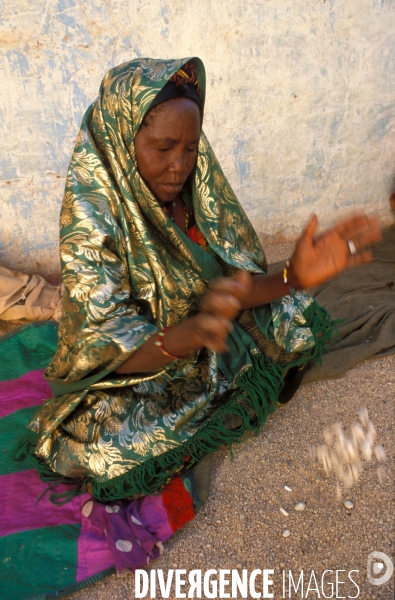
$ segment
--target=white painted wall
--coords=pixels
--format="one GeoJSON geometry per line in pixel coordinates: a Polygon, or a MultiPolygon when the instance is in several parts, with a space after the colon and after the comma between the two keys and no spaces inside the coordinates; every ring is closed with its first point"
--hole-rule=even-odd
{"type": "Polygon", "coordinates": [[[205,130],[230,181],[259,234],[265,238],[292,239],[313,210],[326,227],[352,208],[376,209],[386,222],[392,221],[387,199],[395,179],[395,0],[23,0],[0,0],[0,263],[15,268],[49,273],[58,271],[58,215],[68,163],[83,112],[96,96],[101,79],[109,67],[138,56],[173,58],[194,55],[201,56],[207,69],[208,90],[205,130]]]}

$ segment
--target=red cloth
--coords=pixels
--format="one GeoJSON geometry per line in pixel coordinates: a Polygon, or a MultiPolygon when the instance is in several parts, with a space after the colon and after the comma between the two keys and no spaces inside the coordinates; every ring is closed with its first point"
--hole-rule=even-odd
{"type": "Polygon", "coordinates": [[[201,246],[204,249],[206,249],[207,243],[203,235],[197,227],[195,224],[194,226],[189,229],[187,234],[190,239],[194,242],[201,246]]]}
{"type": "Polygon", "coordinates": [[[195,512],[191,495],[189,493],[185,488],[181,477],[176,477],[162,488],[162,502],[167,512],[170,525],[174,532],[181,528],[186,523],[192,520],[195,516],[195,512]]]}

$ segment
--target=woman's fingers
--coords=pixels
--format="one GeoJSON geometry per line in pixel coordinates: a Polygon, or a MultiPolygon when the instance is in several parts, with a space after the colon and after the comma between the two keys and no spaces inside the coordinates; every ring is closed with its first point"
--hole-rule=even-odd
{"type": "Polygon", "coordinates": [[[366,250],[354,255],[350,255],[347,260],[347,268],[351,268],[362,264],[369,263],[373,261],[373,254],[370,250],[366,250]]]}
{"type": "Polygon", "coordinates": [[[226,352],[229,348],[225,341],[221,340],[218,338],[211,338],[213,339],[208,339],[205,345],[206,348],[212,351],[217,353],[221,353],[226,352]]]}
{"type": "Polygon", "coordinates": [[[373,244],[379,242],[382,238],[381,232],[376,232],[374,233],[362,233],[356,234],[350,233],[346,239],[347,243],[351,241],[354,245],[356,250],[360,251],[371,246],[373,244]]]}
{"type": "Polygon", "coordinates": [[[356,213],[341,221],[336,225],[335,225],[334,229],[342,233],[349,233],[353,230],[358,231],[366,231],[380,229],[380,222],[377,216],[373,215],[367,215],[363,213],[356,213]]]}
{"type": "Polygon", "coordinates": [[[197,332],[202,343],[206,347],[217,352],[224,352],[227,348],[225,341],[229,333],[233,328],[232,322],[224,317],[211,315],[210,313],[203,312],[196,315],[197,323],[197,332]]]}
{"type": "Polygon", "coordinates": [[[382,237],[380,222],[376,216],[370,216],[360,213],[351,216],[319,235],[315,235],[317,220],[313,216],[295,247],[295,250],[290,260],[290,267],[289,272],[293,287],[307,288],[316,286],[341,272],[347,268],[370,262],[374,259],[370,250],[371,245],[380,241],[382,237]]]}
{"type": "Polygon", "coordinates": [[[313,214],[310,219],[307,225],[303,231],[300,237],[300,239],[309,240],[313,240],[316,231],[318,226],[318,220],[317,215],[313,214]]]}
{"type": "Polygon", "coordinates": [[[201,310],[209,312],[216,315],[221,315],[228,319],[233,319],[238,311],[241,307],[241,302],[249,292],[251,285],[251,276],[247,272],[239,270],[234,278],[220,278],[212,282],[210,289],[203,298],[201,304],[201,310]]]}
{"type": "Polygon", "coordinates": [[[370,216],[363,214],[357,214],[343,221],[334,227],[331,231],[335,232],[347,241],[351,240],[358,251],[380,241],[382,238],[381,227],[379,219],[375,216],[370,216]]]}
{"type": "Polygon", "coordinates": [[[229,293],[239,300],[243,300],[250,290],[251,284],[251,277],[249,273],[245,271],[239,270],[234,277],[224,277],[214,280],[210,285],[210,289],[214,292],[229,293]]]}
{"type": "Polygon", "coordinates": [[[240,311],[241,304],[239,300],[229,293],[220,293],[211,291],[206,294],[201,303],[201,310],[217,315],[221,315],[228,319],[233,319],[239,309],[240,311]]]}
{"type": "Polygon", "coordinates": [[[205,347],[216,352],[224,352],[228,348],[225,341],[229,333],[233,328],[232,321],[241,307],[241,302],[248,293],[251,287],[251,276],[247,272],[239,270],[233,278],[226,277],[220,278],[212,282],[210,289],[202,299],[200,307],[201,312],[197,315],[199,335],[205,347]]]}

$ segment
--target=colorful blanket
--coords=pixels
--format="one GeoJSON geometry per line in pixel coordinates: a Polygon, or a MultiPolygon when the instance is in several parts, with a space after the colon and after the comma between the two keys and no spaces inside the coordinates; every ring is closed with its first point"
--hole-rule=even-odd
{"type": "MultiPolygon", "coordinates": [[[[63,597],[124,568],[135,569],[143,566],[160,555],[163,549],[162,543],[184,524],[195,516],[200,504],[190,472],[176,477],[156,495],[147,496],[131,501],[117,501],[106,504],[100,503],[87,493],[74,497],[68,504],[54,505],[46,492],[48,485],[40,480],[30,458],[16,463],[11,457],[11,449],[23,432],[26,424],[46,398],[51,397],[51,391],[43,376],[44,370],[55,352],[57,343],[57,323],[42,322],[26,325],[2,338],[0,342],[0,486],[2,493],[2,510],[0,514],[0,587],[2,600],[46,599],[63,597]]],[[[62,484],[56,486],[56,493],[67,492],[69,486],[62,484]]]]}

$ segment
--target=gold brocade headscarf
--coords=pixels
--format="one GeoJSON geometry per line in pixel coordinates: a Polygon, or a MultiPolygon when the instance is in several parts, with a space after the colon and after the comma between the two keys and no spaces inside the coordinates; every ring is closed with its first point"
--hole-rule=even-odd
{"type": "MultiPolygon", "coordinates": [[[[74,382],[100,371],[113,369],[152,333],[152,328],[176,324],[184,319],[194,310],[210,279],[222,273],[217,262],[189,239],[166,215],[138,172],[135,154],[134,140],[140,126],[155,97],[173,75],[189,61],[193,63],[200,87],[202,111],[205,97],[205,73],[203,64],[197,57],[177,60],[137,59],[123,64],[109,71],[103,80],[99,96],[85,113],[70,164],[61,215],[61,238],[60,242],[63,280],[65,285],[64,313],[59,332],[59,348],[47,372],[47,379],[64,383],[74,382]]],[[[212,250],[226,264],[252,272],[263,272],[266,268],[265,257],[258,238],[225,177],[205,136],[202,131],[196,166],[191,176],[191,191],[196,223],[212,250]]]]}

